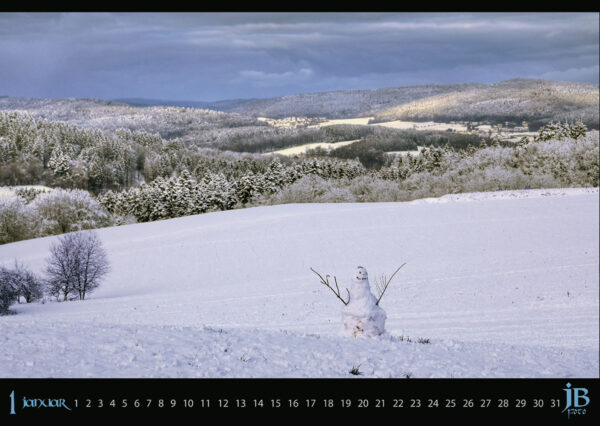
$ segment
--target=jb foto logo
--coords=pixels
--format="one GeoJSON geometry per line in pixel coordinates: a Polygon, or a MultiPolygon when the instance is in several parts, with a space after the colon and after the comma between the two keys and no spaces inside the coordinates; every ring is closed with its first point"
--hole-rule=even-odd
{"type": "MultiPolygon", "coordinates": [[[[32,408],[63,408],[72,411],[66,404],[65,399],[59,398],[60,399],[46,398],[42,399],[38,398],[31,398],[23,397],[22,401],[22,405],[21,409],[32,408]]],[[[15,395],[14,390],[9,394],[10,400],[10,415],[16,415],[15,406],[15,395]]]]}
{"type": "Polygon", "coordinates": [[[562,412],[564,413],[566,410],[568,418],[572,415],[585,415],[586,411],[585,407],[589,405],[591,399],[587,396],[589,391],[585,388],[572,388],[570,383],[567,383],[565,389],[563,389],[566,393],[566,403],[565,407],[562,412]]]}

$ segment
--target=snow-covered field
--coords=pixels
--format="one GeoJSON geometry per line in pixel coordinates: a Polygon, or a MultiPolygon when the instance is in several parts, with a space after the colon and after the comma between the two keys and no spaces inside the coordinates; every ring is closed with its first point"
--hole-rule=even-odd
{"type": "Polygon", "coordinates": [[[393,128],[400,129],[412,129],[417,130],[440,131],[446,131],[447,129],[451,129],[458,132],[466,132],[467,128],[465,125],[453,123],[435,122],[431,121],[423,122],[417,122],[396,120],[396,121],[384,122],[372,124],[374,125],[393,128]]]}
{"type": "Polygon", "coordinates": [[[286,155],[296,155],[305,153],[308,149],[314,149],[319,147],[324,149],[329,150],[351,144],[360,140],[359,138],[354,140],[344,141],[331,143],[323,142],[319,142],[300,145],[275,151],[262,154],[265,155],[271,155],[275,154],[286,155]]]}
{"type": "Polygon", "coordinates": [[[418,149],[417,150],[403,151],[387,151],[386,154],[391,155],[398,155],[405,156],[409,155],[416,156],[426,147],[422,146],[419,146],[417,147],[418,149]]]}
{"type": "MultiPolygon", "coordinates": [[[[448,128],[458,132],[466,132],[467,130],[466,126],[461,124],[428,121],[426,122],[419,122],[409,121],[396,120],[392,121],[370,124],[374,126],[380,126],[401,129],[409,129],[435,131],[446,131],[448,128]]],[[[308,127],[322,127],[336,125],[369,125],[369,121],[375,117],[359,117],[361,118],[339,119],[331,119],[308,127]]]]}
{"type": "Polygon", "coordinates": [[[337,119],[330,119],[320,123],[312,125],[308,127],[320,127],[336,125],[368,125],[369,121],[374,117],[361,117],[357,118],[337,119]]]}
{"type": "MultiPolygon", "coordinates": [[[[97,230],[109,254],[112,270],[101,287],[85,301],[12,306],[17,315],[0,317],[0,377],[354,377],[348,372],[355,366],[366,377],[598,377],[599,313],[599,189],[530,190],[456,195],[403,203],[295,204],[219,212],[162,221],[97,230]],[[380,305],[387,313],[387,336],[373,339],[339,337],[341,303],[308,268],[335,275],[342,286],[347,284],[357,265],[366,266],[372,280],[379,273],[391,274],[403,261],[407,263],[392,282],[380,305]]],[[[54,236],[0,246],[0,263],[10,264],[16,257],[40,272],[54,236]]]]}

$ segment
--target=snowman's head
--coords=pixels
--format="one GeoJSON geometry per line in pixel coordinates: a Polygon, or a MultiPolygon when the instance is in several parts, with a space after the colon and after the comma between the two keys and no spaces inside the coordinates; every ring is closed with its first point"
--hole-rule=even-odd
{"type": "Polygon", "coordinates": [[[364,267],[360,266],[358,266],[354,276],[354,279],[358,281],[363,281],[368,280],[368,275],[367,271],[364,267]]]}

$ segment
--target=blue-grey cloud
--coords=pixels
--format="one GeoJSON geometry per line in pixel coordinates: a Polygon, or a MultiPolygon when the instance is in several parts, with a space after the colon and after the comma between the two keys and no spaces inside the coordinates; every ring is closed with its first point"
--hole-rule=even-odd
{"type": "Polygon", "coordinates": [[[328,90],[357,89],[432,83],[489,82],[518,77],[532,77],[598,83],[598,13],[274,13],[40,13],[28,14],[0,13],[0,94],[33,97],[88,97],[111,98],[134,97],[199,100],[271,96],[328,90]]]}

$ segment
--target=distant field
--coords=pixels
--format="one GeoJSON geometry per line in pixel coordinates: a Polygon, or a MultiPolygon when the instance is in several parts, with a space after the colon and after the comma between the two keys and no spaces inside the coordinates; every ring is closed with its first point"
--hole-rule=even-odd
{"type": "Polygon", "coordinates": [[[286,155],[296,155],[305,153],[308,149],[314,149],[318,147],[329,150],[354,143],[359,141],[359,139],[354,140],[344,141],[332,143],[321,142],[305,144],[270,152],[262,154],[265,155],[271,155],[275,154],[286,155]]]}
{"type": "Polygon", "coordinates": [[[532,138],[538,135],[538,132],[520,132],[518,133],[503,133],[499,136],[505,140],[513,142],[517,142],[523,138],[523,137],[532,138]]]}
{"type": "Polygon", "coordinates": [[[398,120],[369,124],[369,121],[374,117],[360,117],[362,118],[336,119],[328,120],[318,124],[308,127],[321,127],[337,125],[368,125],[386,127],[398,129],[436,131],[446,131],[448,128],[458,132],[466,132],[467,130],[466,126],[461,124],[456,124],[441,122],[425,121],[427,122],[404,121],[398,120]]]}
{"type": "Polygon", "coordinates": [[[424,147],[419,145],[417,150],[405,151],[388,151],[387,154],[394,155],[401,155],[405,156],[410,154],[411,155],[415,156],[419,154],[423,149],[424,147]]]}
{"type": "Polygon", "coordinates": [[[337,119],[331,119],[315,125],[309,126],[310,127],[322,127],[336,125],[369,125],[369,120],[373,117],[361,117],[359,118],[337,119]]]}
{"type": "Polygon", "coordinates": [[[393,121],[372,124],[374,125],[393,128],[402,129],[424,130],[429,131],[446,131],[447,129],[451,129],[458,132],[466,132],[467,128],[465,125],[440,122],[426,121],[428,122],[420,122],[406,121],[397,120],[393,121]]]}

